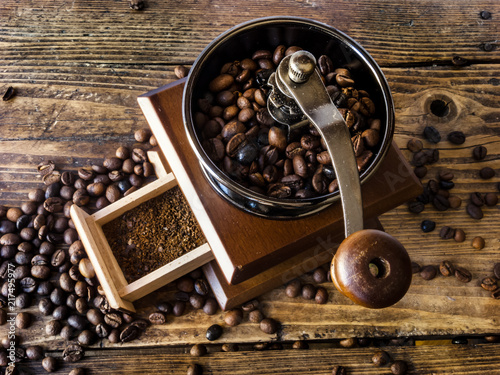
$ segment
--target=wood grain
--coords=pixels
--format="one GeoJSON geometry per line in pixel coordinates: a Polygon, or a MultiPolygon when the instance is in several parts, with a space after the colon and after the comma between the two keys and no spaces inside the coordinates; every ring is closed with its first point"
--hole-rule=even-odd
{"type": "MultiPolygon", "coordinates": [[[[332,343],[324,345],[314,346],[309,350],[294,350],[289,343],[284,350],[273,350],[257,351],[248,349],[230,353],[221,352],[219,345],[208,345],[208,355],[201,357],[193,357],[184,349],[166,351],[162,348],[139,349],[132,353],[128,350],[87,350],[84,361],[74,364],[61,363],[61,372],[76,367],[92,368],[92,373],[119,375],[141,375],[145,373],[178,374],[185,374],[188,367],[192,364],[201,365],[204,374],[257,374],[261,375],[272,374],[306,374],[318,375],[331,374],[334,366],[344,366],[349,374],[385,374],[390,373],[389,365],[382,367],[372,365],[371,358],[378,349],[374,347],[362,348],[340,348],[332,343]]],[[[383,347],[394,360],[407,361],[410,374],[500,374],[498,366],[500,355],[496,344],[482,344],[477,346],[455,345],[440,345],[389,347],[383,347]]],[[[38,363],[27,366],[32,374],[46,374],[38,363]]]]}

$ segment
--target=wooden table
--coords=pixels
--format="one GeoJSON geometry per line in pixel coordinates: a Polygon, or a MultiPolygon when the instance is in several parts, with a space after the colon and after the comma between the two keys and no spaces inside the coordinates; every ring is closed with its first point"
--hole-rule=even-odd
{"type": "MultiPolygon", "coordinates": [[[[264,313],[282,322],[282,328],[275,336],[262,333],[256,324],[246,323],[226,330],[223,338],[208,346],[209,355],[196,359],[188,354],[193,343],[206,343],[205,332],[209,325],[222,322],[223,312],[210,317],[196,310],[160,326],[150,327],[139,340],[113,346],[106,339],[89,348],[81,365],[90,369],[91,374],[185,373],[188,363],[200,363],[207,374],[278,374],[291,373],[330,374],[334,365],[345,365],[352,374],[390,373],[388,368],[376,368],[369,362],[377,346],[393,343],[389,338],[399,338],[405,345],[384,347],[395,358],[409,361],[411,373],[500,374],[500,345],[484,341],[484,335],[500,335],[500,303],[479,286],[481,279],[491,274],[494,263],[500,262],[499,206],[484,208],[484,218],[477,222],[464,212],[471,192],[498,192],[496,184],[500,181],[500,124],[499,120],[500,80],[500,3],[490,0],[399,1],[395,0],[307,1],[167,1],[147,0],[143,11],[130,10],[128,1],[3,0],[0,6],[0,93],[13,85],[17,96],[0,104],[0,205],[20,206],[30,189],[41,186],[35,165],[50,158],[62,168],[73,169],[101,161],[120,145],[134,145],[134,131],[148,126],[136,100],[139,95],[175,80],[173,68],[181,63],[189,67],[204,47],[218,34],[243,21],[267,15],[295,15],[314,19],[330,24],[353,37],[365,47],[383,69],[392,91],[396,109],[395,141],[409,159],[407,143],[413,136],[421,139],[424,126],[437,127],[444,138],[436,146],[424,141],[424,147],[440,151],[440,160],[431,166],[424,182],[446,167],[455,173],[453,193],[463,199],[462,207],[441,213],[427,206],[422,214],[411,214],[405,204],[379,218],[387,231],[402,241],[414,262],[437,265],[445,258],[472,271],[473,280],[465,285],[452,278],[438,277],[428,282],[415,275],[408,295],[392,308],[371,311],[354,305],[325,283],[331,299],[327,305],[285,297],[283,286],[259,297],[264,313]],[[468,239],[461,243],[439,239],[438,231],[444,224],[464,229],[468,239]],[[341,348],[337,340],[349,337],[376,337],[371,347],[341,348]],[[447,133],[461,129],[468,138],[460,147],[445,140],[447,133]],[[259,342],[281,342],[283,350],[255,351],[252,345],[259,342]],[[479,163],[471,158],[472,149],[479,144],[488,147],[487,158],[479,163]],[[241,343],[240,353],[224,353],[219,349],[222,342],[241,343]],[[478,170],[486,165],[495,169],[497,176],[489,180],[479,179],[478,170]],[[437,230],[423,234],[419,223],[424,219],[436,220],[437,230]],[[481,251],[473,249],[470,242],[474,236],[483,236],[487,246],[481,251]],[[292,342],[302,339],[309,340],[310,350],[299,351],[290,347],[292,342]],[[438,100],[447,104],[449,111],[445,115],[430,105],[438,100]],[[469,345],[448,345],[455,336],[469,339],[469,345]]],[[[66,343],[59,336],[47,337],[42,330],[47,319],[39,316],[25,333],[23,344],[39,343],[57,357],[66,343]]],[[[166,287],[136,304],[144,316],[155,310],[153,302],[173,293],[173,287],[166,287]]],[[[25,366],[31,373],[44,374],[39,361],[25,366]]],[[[64,365],[57,373],[68,373],[73,366],[64,365]]],[[[27,309],[36,314],[36,306],[27,309]]]]}

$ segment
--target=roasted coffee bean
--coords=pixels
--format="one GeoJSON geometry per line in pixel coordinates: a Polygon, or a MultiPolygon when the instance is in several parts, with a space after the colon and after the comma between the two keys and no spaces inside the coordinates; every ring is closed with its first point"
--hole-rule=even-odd
{"type": "Polygon", "coordinates": [[[223,330],[221,326],[217,324],[214,324],[208,328],[206,332],[206,336],[207,340],[212,341],[216,340],[222,336],[223,330]]]}
{"type": "Polygon", "coordinates": [[[71,343],[67,345],[63,351],[62,357],[65,362],[75,363],[76,362],[80,361],[84,356],[84,349],[79,345],[75,343],[71,343]]]}
{"type": "Polygon", "coordinates": [[[481,178],[484,179],[490,179],[494,177],[496,173],[494,169],[490,167],[485,167],[481,169],[479,173],[481,178]]]}
{"type": "Polygon", "coordinates": [[[77,339],[78,343],[84,346],[92,345],[95,342],[96,338],[96,334],[90,330],[86,329],[87,330],[83,330],[78,336],[77,339]]]}
{"type": "Polygon", "coordinates": [[[19,312],[16,316],[15,320],[15,324],[17,328],[21,329],[25,329],[29,327],[30,326],[33,319],[31,314],[27,312],[19,312]]]}
{"type": "Polygon", "coordinates": [[[408,365],[405,361],[401,360],[395,360],[391,365],[391,370],[392,374],[397,375],[403,375],[407,374],[408,369],[408,365]]]}
{"type": "Polygon", "coordinates": [[[481,282],[481,287],[486,290],[489,291],[493,291],[497,289],[498,287],[498,282],[496,278],[492,277],[485,277],[481,282]]]}
{"type": "Polygon", "coordinates": [[[67,320],[67,321],[69,325],[77,330],[84,330],[88,324],[88,323],[85,318],[79,315],[70,315],[67,320]]]}
{"type": "Polygon", "coordinates": [[[260,323],[260,327],[261,331],[267,334],[274,334],[278,331],[280,327],[280,323],[274,319],[270,318],[264,318],[260,323]]]}
{"type": "Polygon", "coordinates": [[[186,302],[184,301],[175,301],[172,310],[172,314],[173,312],[174,316],[179,316],[183,315],[186,308],[186,302]]]}
{"type": "Polygon", "coordinates": [[[421,223],[421,228],[424,233],[427,233],[433,231],[435,228],[436,224],[434,221],[430,220],[423,220],[421,223]]]}
{"type": "Polygon", "coordinates": [[[419,201],[415,200],[408,203],[408,205],[409,211],[413,213],[418,213],[422,212],[425,208],[425,204],[419,201]]]}
{"type": "Polygon", "coordinates": [[[172,306],[169,302],[165,301],[158,303],[157,306],[158,310],[166,314],[170,314],[172,311],[172,306]]]}
{"type": "Polygon", "coordinates": [[[478,146],[473,149],[473,157],[474,159],[479,161],[485,159],[485,158],[487,154],[487,148],[483,146],[478,146]]]}
{"type": "Polygon", "coordinates": [[[90,308],[86,313],[86,317],[89,322],[94,325],[96,325],[100,324],[104,322],[104,318],[103,314],[99,310],[95,308],[90,308]]]}
{"type": "Polygon", "coordinates": [[[242,310],[238,309],[234,309],[226,312],[224,316],[224,322],[229,326],[234,326],[238,325],[242,322],[243,318],[243,315],[242,310]]]}
{"type": "Polygon", "coordinates": [[[320,267],[319,267],[315,269],[313,273],[313,279],[316,283],[320,284],[326,282],[327,278],[327,272],[324,268],[320,267]]]}
{"type": "Polygon", "coordinates": [[[466,207],[466,211],[469,215],[471,217],[474,219],[479,220],[483,218],[483,212],[481,208],[475,204],[469,203],[466,207]]]}
{"type": "Polygon", "coordinates": [[[31,296],[27,293],[22,292],[17,295],[15,299],[15,306],[20,309],[23,309],[29,307],[31,303],[31,296]]]}
{"type": "Polygon", "coordinates": [[[51,258],[51,265],[54,267],[58,267],[60,266],[65,262],[67,257],[65,252],[64,249],[57,249],[53,254],[51,258]]]}
{"type": "Polygon", "coordinates": [[[470,194],[470,199],[471,203],[479,207],[483,206],[485,203],[484,197],[482,193],[476,192],[470,194]]]}
{"type": "Polygon", "coordinates": [[[423,266],[420,272],[420,276],[425,280],[431,280],[435,278],[437,274],[437,269],[435,266],[431,265],[423,266]]]}
{"type": "Polygon", "coordinates": [[[307,300],[311,300],[315,298],[316,292],[317,290],[315,286],[311,284],[306,284],[302,286],[301,294],[302,298],[307,300]]]}
{"type": "Polygon", "coordinates": [[[258,300],[254,299],[254,300],[249,301],[244,304],[241,306],[242,310],[246,312],[250,312],[257,309],[257,307],[258,309],[260,304],[258,300]]]}
{"type": "Polygon", "coordinates": [[[462,202],[461,198],[460,198],[456,196],[450,196],[448,199],[448,200],[450,204],[450,208],[454,208],[452,209],[458,208],[460,207],[462,202]]]}
{"type": "Polygon", "coordinates": [[[461,229],[456,229],[455,232],[454,237],[453,237],[456,242],[464,242],[466,238],[465,232],[461,229]]]}
{"type": "Polygon", "coordinates": [[[453,264],[450,262],[445,260],[440,263],[439,268],[441,275],[445,276],[449,276],[453,275],[455,270],[453,264]]]}
{"type": "Polygon", "coordinates": [[[439,236],[443,239],[450,239],[454,238],[455,234],[455,229],[448,226],[443,226],[440,231],[440,232],[439,236]]]}
{"type": "Polygon", "coordinates": [[[191,277],[187,276],[183,276],[177,280],[176,285],[177,289],[182,292],[186,293],[190,293],[194,291],[194,281],[191,277]]]}
{"type": "Polygon", "coordinates": [[[433,143],[435,144],[441,141],[441,136],[439,132],[435,127],[431,126],[426,126],[423,133],[424,137],[431,143],[433,143]]]}
{"type": "Polygon", "coordinates": [[[57,361],[54,357],[45,357],[42,361],[42,367],[48,372],[55,372],[57,369],[58,368],[57,361]]]}
{"type": "Polygon", "coordinates": [[[290,281],[287,286],[285,290],[285,293],[288,297],[293,298],[297,297],[301,292],[302,290],[302,286],[300,280],[296,279],[295,279],[291,281],[290,281]]]}
{"type": "Polygon", "coordinates": [[[390,363],[392,359],[391,358],[389,354],[385,351],[381,350],[378,351],[373,354],[372,358],[372,362],[374,365],[379,367],[384,366],[389,363],[390,363]]]}
{"type": "Polygon", "coordinates": [[[206,299],[205,303],[202,308],[205,314],[209,315],[213,315],[217,312],[218,308],[218,306],[217,301],[212,297],[210,297],[206,299]]]}
{"type": "Polygon", "coordinates": [[[314,298],[316,303],[319,304],[324,304],[328,302],[328,294],[327,290],[323,287],[318,287],[314,298]]]}
{"type": "Polygon", "coordinates": [[[148,319],[151,324],[158,325],[165,324],[166,322],[166,317],[164,313],[160,312],[154,312],[150,314],[148,319]]]}
{"type": "Polygon", "coordinates": [[[478,236],[472,240],[472,247],[478,250],[480,250],[484,248],[485,246],[485,241],[482,237],[478,236]]]}
{"type": "Polygon", "coordinates": [[[59,334],[62,328],[61,322],[58,320],[52,320],[48,322],[45,327],[45,333],[49,336],[55,336],[59,334]]]}
{"type": "Polygon", "coordinates": [[[48,298],[42,298],[39,302],[38,306],[38,310],[43,314],[41,315],[47,316],[53,313],[54,305],[48,298]]]}
{"type": "Polygon", "coordinates": [[[41,346],[37,345],[31,345],[33,346],[28,346],[25,351],[26,353],[26,357],[30,360],[39,360],[43,358],[43,350],[41,346]]]}
{"type": "Polygon", "coordinates": [[[70,312],[69,308],[65,305],[61,305],[63,306],[57,306],[54,310],[52,314],[52,317],[56,320],[63,320],[67,318],[69,316],[70,312]]]}
{"type": "Polygon", "coordinates": [[[411,263],[412,273],[413,274],[420,273],[421,269],[421,266],[417,263],[412,261],[411,263]]]}
{"type": "Polygon", "coordinates": [[[120,327],[123,321],[121,316],[119,313],[113,312],[111,312],[104,315],[104,320],[106,324],[113,328],[117,328],[120,327]]]}
{"type": "Polygon", "coordinates": [[[120,341],[123,342],[129,342],[134,340],[140,336],[141,330],[135,326],[131,325],[128,325],[121,331],[120,336],[120,341]]]}
{"type": "Polygon", "coordinates": [[[264,315],[263,314],[259,309],[249,312],[248,318],[249,322],[254,323],[259,323],[264,319],[264,315]]]}
{"type": "Polygon", "coordinates": [[[464,283],[467,283],[471,281],[472,280],[472,276],[470,272],[466,269],[462,267],[456,267],[455,270],[455,277],[460,281],[464,283]]]}
{"type": "Polygon", "coordinates": [[[190,353],[192,356],[199,357],[203,356],[207,354],[207,349],[205,345],[201,344],[196,344],[192,346],[190,350],[190,353]]]}
{"type": "Polygon", "coordinates": [[[448,141],[454,144],[459,145],[465,143],[466,137],[464,133],[460,131],[451,131],[447,136],[448,141]]]}
{"type": "Polygon", "coordinates": [[[190,364],[187,369],[187,375],[201,375],[203,374],[203,370],[201,366],[198,364],[190,364]]]}
{"type": "Polygon", "coordinates": [[[495,277],[500,280],[500,263],[495,263],[493,268],[493,272],[495,277]]]}
{"type": "Polygon", "coordinates": [[[450,209],[450,204],[448,199],[442,195],[439,194],[435,196],[432,201],[433,206],[439,211],[446,211],[449,207],[450,209]]]}
{"type": "Polygon", "coordinates": [[[498,202],[498,196],[496,193],[490,192],[491,193],[486,193],[484,196],[484,201],[486,205],[491,207],[496,205],[498,202]]]}
{"type": "Polygon", "coordinates": [[[86,370],[83,368],[75,368],[71,370],[68,375],[84,375],[86,374],[86,370]]]}
{"type": "Polygon", "coordinates": [[[205,297],[195,293],[196,294],[192,294],[189,299],[189,302],[194,309],[201,309],[204,305],[205,301],[205,297]]]}

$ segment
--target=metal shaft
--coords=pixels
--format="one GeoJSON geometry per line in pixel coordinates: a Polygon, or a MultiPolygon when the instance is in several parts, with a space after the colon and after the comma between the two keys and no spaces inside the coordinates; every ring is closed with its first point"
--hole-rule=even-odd
{"type": "Polygon", "coordinates": [[[291,56],[287,56],[281,62],[277,71],[277,84],[282,91],[292,96],[303,112],[324,139],[336,174],[342,204],[346,237],[355,232],[363,229],[363,208],[359,175],[355,156],[348,127],[340,113],[332,101],[316,69],[311,73],[307,80],[296,83],[289,76],[289,66],[291,56]]]}

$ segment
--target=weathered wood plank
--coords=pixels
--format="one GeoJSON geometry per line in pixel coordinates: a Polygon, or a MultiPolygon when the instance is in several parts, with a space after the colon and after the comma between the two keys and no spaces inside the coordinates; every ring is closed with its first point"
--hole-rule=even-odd
{"type": "MultiPolygon", "coordinates": [[[[128,350],[88,350],[84,359],[80,362],[73,364],[64,363],[60,359],[61,371],[67,371],[75,367],[86,367],[91,374],[134,375],[142,375],[146,373],[177,374],[185,374],[188,367],[192,364],[201,365],[204,374],[274,374],[315,374],[319,375],[330,374],[335,366],[344,366],[349,374],[371,374],[390,373],[389,366],[377,367],[372,364],[371,359],[377,348],[373,347],[348,349],[324,345],[308,350],[292,350],[288,344],[286,349],[280,350],[253,351],[248,349],[237,352],[225,353],[220,351],[219,345],[212,345],[208,347],[209,354],[202,357],[194,357],[189,354],[189,348],[166,351],[162,348],[137,349],[132,352],[128,350]]],[[[482,344],[475,346],[446,345],[442,346],[429,345],[425,346],[384,347],[394,360],[402,360],[408,362],[409,374],[500,374],[498,364],[500,360],[499,344],[482,344]]],[[[36,361],[26,366],[33,375],[46,373],[36,361]]],[[[50,353],[58,359],[61,353],[50,353]]]]}

